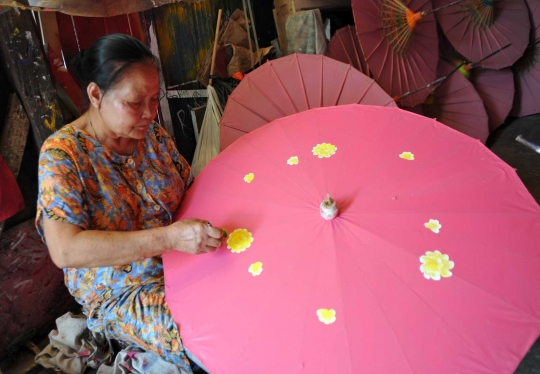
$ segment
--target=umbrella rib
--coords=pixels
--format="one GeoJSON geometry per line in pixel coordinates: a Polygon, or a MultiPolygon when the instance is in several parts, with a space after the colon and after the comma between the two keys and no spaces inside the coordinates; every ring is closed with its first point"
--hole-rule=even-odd
{"type": "Polygon", "coordinates": [[[351,70],[351,65],[349,65],[347,69],[347,73],[345,74],[343,79],[340,85],[340,90],[338,95],[334,104],[334,106],[338,105],[340,99],[343,92],[343,89],[348,77],[351,70]]]}
{"type": "Polygon", "coordinates": [[[225,123],[226,124],[222,123],[221,122],[221,126],[230,128],[231,129],[242,132],[242,133],[247,134],[250,132],[248,131],[246,131],[242,129],[236,128],[238,127],[230,126],[229,124],[225,123]]]}
{"type": "Polygon", "coordinates": [[[349,34],[350,40],[352,41],[352,45],[354,50],[354,54],[358,65],[358,70],[360,71],[364,70],[362,68],[362,64],[360,59],[360,55],[358,50],[354,39],[356,36],[351,30],[351,26],[349,25],[347,29],[347,31],[349,34]]]}
{"type": "Polygon", "coordinates": [[[318,107],[323,107],[323,89],[325,84],[324,77],[324,61],[322,55],[319,60],[320,60],[320,81],[321,83],[319,87],[319,100],[318,107]]]}
{"type": "Polygon", "coordinates": [[[352,64],[352,62],[346,47],[340,33],[336,32],[337,35],[336,35],[339,42],[343,51],[344,51],[346,56],[349,63],[350,64],[352,64]]]}
{"type": "Polygon", "coordinates": [[[262,119],[268,123],[272,121],[272,120],[267,118],[248,107],[237,100],[233,97],[229,97],[229,100],[233,99],[236,103],[244,108],[262,119]]]}
{"type": "MultiPolygon", "coordinates": [[[[271,100],[271,98],[266,95],[263,90],[262,91],[254,81],[253,83],[253,79],[250,79],[248,82],[252,84],[255,88],[266,100],[272,104],[272,106],[282,114],[282,116],[286,116],[287,114],[278,106],[271,100]]],[[[246,77],[249,78],[249,75],[246,77]]]]}
{"type": "Polygon", "coordinates": [[[280,84],[283,88],[287,94],[288,97],[290,101],[297,113],[300,112],[292,99],[290,94],[288,90],[286,88],[281,79],[275,70],[274,65],[273,65],[270,60],[270,67],[271,69],[274,73],[276,77],[280,84]]]}
{"type": "Polygon", "coordinates": [[[366,96],[370,90],[374,87],[375,83],[375,82],[372,78],[371,81],[367,87],[367,89],[363,94],[361,98],[357,101],[357,104],[361,104],[362,101],[366,96]]]}
{"type": "Polygon", "coordinates": [[[297,65],[298,73],[300,77],[301,81],[302,84],[301,84],[304,95],[304,99],[306,104],[306,108],[310,109],[310,107],[307,95],[305,82],[303,77],[302,70],[301,68],[300,70],[300,62],[298,58],[298,53],[295,53],[295,58],[297,65]]]}

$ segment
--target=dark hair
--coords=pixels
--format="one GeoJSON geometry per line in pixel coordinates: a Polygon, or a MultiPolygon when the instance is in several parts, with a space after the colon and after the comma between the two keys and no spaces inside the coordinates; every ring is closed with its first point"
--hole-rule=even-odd
{"type": "Polygon", "coordinates": [[[136,63],[143,63],[147,62],[154,63],[159,72],[159,61],[152,53],[147,46],[137,39],[131,36],[123,34],[111,34],[100,38],[88,49],[79,51],[71,63],[75,77],[81,81],[83,94],[87,104],[89,100],[86,88],[91,82],[95,82],[104,93],[118,82],[124,73],[131,66],[136,63]]]}

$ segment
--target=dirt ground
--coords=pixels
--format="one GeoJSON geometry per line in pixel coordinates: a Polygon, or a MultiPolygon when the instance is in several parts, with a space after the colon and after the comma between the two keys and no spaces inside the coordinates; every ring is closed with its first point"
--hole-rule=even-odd
{"type": "MultiPolygon", "coordinates": [[[[517,169],[517,173],[531,194],[540,205],[540,154],[514,140],[518,135],[540,146],[540,114],[526,117],[509,119],[506,124],[502,126],[491,135],[486,144],[494,153],[511,166],[517,169]]],[[[515,374],[540,374],[540,339],[538,339],[531,348],[515,372],[515,374]]]]}

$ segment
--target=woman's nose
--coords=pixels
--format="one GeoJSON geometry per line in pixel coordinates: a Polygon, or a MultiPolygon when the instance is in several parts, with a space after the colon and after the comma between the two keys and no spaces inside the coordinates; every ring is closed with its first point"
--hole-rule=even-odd
{"type": "Polygon", "coordinates": [[[157,105],[153,105],[153,104],[149,102],[150,103],[145,103],[143,106],[143,110],[141,116],[142,118],[147,119],[152,119],[156,116],[157,110],[157,105]]]}

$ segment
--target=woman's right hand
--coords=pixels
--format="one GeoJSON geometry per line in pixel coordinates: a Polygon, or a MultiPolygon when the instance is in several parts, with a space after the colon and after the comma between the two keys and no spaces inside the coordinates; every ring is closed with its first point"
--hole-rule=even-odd
{"type": "Polygon", "coordinates": [[[186,219],[174,223],[168,226],[169,234],[169,239],[173,250],[176,250],[192,254],[200,254],[214,252],[222,243],[223,232],[221,228],[211,226],[208,221],[199,219],[186,219]]]}

